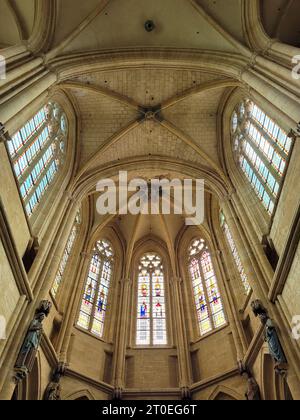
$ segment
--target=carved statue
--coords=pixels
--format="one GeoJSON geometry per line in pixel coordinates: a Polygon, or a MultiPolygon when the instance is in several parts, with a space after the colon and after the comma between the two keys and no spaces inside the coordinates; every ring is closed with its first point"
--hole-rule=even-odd
{"type": "Polygon", "coordinates": [[[40,306],[37,310],[34,318],[31,323],[24,341],[22,346],[17,360],[15,366],[15,379],[18,381],[23,380],[32,370],[35,360],[38,349],[41,341],[43,330],[43,321],[48,315],[51,309],[52,305],[49,301],[42,301],[40,306]]]}
{"type": "Polygon", "coordinates": [[[259,300],[255,300],[251,305],[253,312],[255,316],[260,318],[261,322],[264,326],[264,336],[265,340],[268,344],[270,354],[275,362],[275,372],[281,374],[285,374],[287,369],[287,361],[278,336],[275,325],[268,315],[267,311],[259,300]]]}
{"type": "Polygon", "coordinates": [[[67,366],[63,363],[59,363],[52,376],[52,380],[47,387],[44,396],[44,400],[53,401],[61,400],[61,388],[60,381],[62,376],[64,376],[66,367],[67,366]]]}
{"type": "Polygon", "coordinates": [[[51,382],[48,386],[45,392],[45,395],[44,400],[51,401],[56,401],[61,400],[61,396],[60,398],[61,392],[61,387],[59,383],[57,383],[51,382]]]}
{"type": "Polygon", "coordinates": [[[248,388],[246,393],[245,394],[246,399],[249,401],[257,401],[261,400],[260,388],[255,379],[252,375],[250,371],[247,366],[245,366],[240,360],[239,365],[239,369],[241,376],[247,380],[248,384],[248,388]]]}

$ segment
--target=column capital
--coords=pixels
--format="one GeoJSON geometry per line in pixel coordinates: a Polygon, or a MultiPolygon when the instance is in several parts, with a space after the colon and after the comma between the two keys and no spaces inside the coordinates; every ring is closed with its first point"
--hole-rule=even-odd
{"type": "Polygon", "coordinates": [[[81,258],[86,259],[91,258],[91,254],[86,252],[81,252],[80,255],[81,258]]]}
{"type": "Polygon", "coordinates": [[[74,196],[70,191],[66,191],[65,193],[68,200],[69,201],[72,203],[74,203],[76,201],[74,196]]]}
{"type": "Polygon", "coordinates": [[[119,282],[122,284],[128,285],[132,284],[132,278],[121,278],[119,282]]]}
{"type": "Polygon", "coordinates": [[[183,283],[183,279],[180,277],[173,277],[172,279],[174,282],[175,283],[179,285],[181,285],[183,283]]]}
{"type": "Polygon", "coordinates": [[[297,125],[296,131],[292,129],[290,131],[288,134],[288,137],[294,141],[296,141],[298,137],[299,139],[300,137],[300,121],[297,125]]]}

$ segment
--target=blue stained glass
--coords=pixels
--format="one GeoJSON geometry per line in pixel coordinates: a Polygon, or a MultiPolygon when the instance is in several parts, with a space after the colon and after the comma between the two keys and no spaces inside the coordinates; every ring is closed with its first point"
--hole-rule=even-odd
{"type": "Polygon", "coordinates": [[[104,332],[104,323],[108,307],[108,294],[112,275],[113,251],[110,244],[107,241],[104,240],[98,241],[93,252],[85,286],[80,310],[77,325],[82,328],[101,338],[104,332]]]}
{"type": "Polygon", "coordinates": [[[62,146],[58,150],[55,143],[58,133],[63,146],[67,138],[67,122],[66,117],[58,105],[54,103],[50,103],[44,107],[32,118],[16,133],[12,137],[12,141],[8,143],[8,148],[11,158],[16,176],[19,182],[20,193],[25,203],[26,212],[30,216],[37,207],[41,198],[45,191],[53,181],[58,170],[58,166],[63,157],[65,148],[62,146]],[[62,124],[65,129],[63,134],[59,131],[62,124]]]}
{"type": "Polygon", "coordinates": [[[189,249],[190,262],[189,266],[193,289],[194,293],[195,303],[200,332],[202,336],[210,332],[214,329],[224,326],[226,322],[223,306],[210,254],[204,240],[202,239],[198,239],[193,241],[189,249]]]}
{"type": "Polygon", "coordinates": [[[233,115],[232,123],[233,135],[233,143],[235,151],[239,153],[237,159],[242,169],[258,196],[269,213],[273,212],[275,205],[275,200],[278,196],[284,173],[286,169],[286,159],[291,149],[292,143],[283,130],[255,104],[249,100],[245,100],[238,106],[233,115]],[[245,133],[242,135],[235,135],[235,132],[245,133]],[[237,142],[241,143],[242,147],[236,146],[237,142]],[[268,186],[270,193],[265,191],[268,186]],[[235,115],[241,116],[236,120],[235,115]],[[240,130],[237,130],[237,126],[240,126],[240,130]],[[242,128],[246,126],[246,130],[242,128]]]}

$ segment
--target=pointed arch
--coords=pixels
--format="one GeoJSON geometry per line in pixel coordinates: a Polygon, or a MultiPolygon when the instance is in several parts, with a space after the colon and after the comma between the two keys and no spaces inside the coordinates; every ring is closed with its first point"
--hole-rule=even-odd
{"type": "Polygon", "coordinates": [[[257,196],[269,214],[272,215],[279,197],[293,143],[292,140],[284,130],[272,119],[254,102],[250,99],[246,98],[237,105],[232,115],[231,123],[232,146],[236,164],[250,183],[257,196]]]}
{"type": "Polygon", "coordinates": [[[215,387],[215,388],[212,392],[208,398],[208,400],[245,400],[245,398],[240,394],[236,391],[226,386],[220,385],[219,385],[215,387]]]}
{"type": "Polygon", "coordinates": [[[114,251],[110,242],[106,239],[102,239],[97,241],[90,257],[90,263],[88,272],[77,322],[77,326],[84,330],[89,331],[98,338],[102,338],[104,334],[104,328],[107,310],[108,308],[108,299],[114,267],[114,251]]]}
{"type": "Polygon", "coordinates": [[[227,321],[225,315],[223,303],[210,251],[204,239],[200,237],[193,240],[188,250],[189,260],[189,271],[191,279],[200,335],[205,335],[213,331],[226,325],[227,321]]]}
{"type": "Polygon", "coordinates": [[[96,399],[90,390],[86,389],[82,389],[84,390],[80,390],[68,395],[67,396],[62,399],[64,400],[84,400],[95,401],[96,399]]]}

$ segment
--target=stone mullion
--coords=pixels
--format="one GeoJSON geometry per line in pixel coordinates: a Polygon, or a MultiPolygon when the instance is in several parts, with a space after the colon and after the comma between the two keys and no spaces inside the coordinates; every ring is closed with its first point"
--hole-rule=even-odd
{"type": "Polygon", "coordinates": [[[204,293],[207,304],[207,307],[212,330],[214,330],[213,314],[212,313],[211,305],[208,294],[206,285],[206,281],[202,266],[201,262],[201,258],[204,251],[197,257],[196,257],[198,261],[198,264],[200,272],[201,279],[203,286],[204,293]]]}
{"type": "MultiPolygon", "coordinates": [[[[41,181],[46,173],[47,175],[48,170],[52,164],[55,159],[55,157],[52,157],[44,168],[43,168],[38,177],[35,181],[35,183],[33,182],[32,190],[30,192],[25,198],[25,199],[22,198],[24,202],[26,209],[26,206],[34,195],[41,182],[41,181]]],[[[51,181],[50,183],[47,177],[48,182],[48,186],[50,186],[50,185],[51,181]]],[[[31,175],[32,170],[30,166],[31,171],[30,172],[30,177],[31,175]]],[[[44,189],[44,193],[47,188],[47,185],[46,188],[44,189]]],[[[20,188],[22,185],[24,184],[20,184],[20,188]]],[[[40,198],[42,198],[43,194],[42,195],[40,198]]],[[[39,199],[38,202],[39,204],[39,199]]]]}
{"type": "MultiPolygon", "coordinates": [[[[273,176],[280,185],[282,178],[282,177],[273,166],[270,162],[267,157],[257,145],[250,135],[247,134],[246,137],[247,140],[251,145],[257,154],[265,164],[268,170],[273,176]]],[[[256,167],[255,169],[256,171],[259,176],[263,182],[263,184],[267,182],[265,181],[260,173],[256,167]]],[[[271,195],[273,195],[273,193],[268,185],[266,184],[266,186],[268,189],[271,195]]],[[[244,154],[247,158],[249,161],[250,159],[244,152],[244,154]]],[[[252,162],[250,166],[254,168],[254,164],[252,162]]],[[[286,155],[284,158],[285,162],[287,158],[287,156],[286,155]]]]}
{"type": "MultiPolygon", "coordinates": [[[[15,152],[15,156],[11,157],[14,162],[22,155],[26,152],[26,151],[34,142],[41,134],[46,127],[50,123],[46,120],[45,120],[36,131],[35,131],[26,139],[22,139],[23,144],[20,148],[20,149],[15,152]]],[[[22,125],[24,126],[30,120],[28,120],[22,125]]]]}
{"type": "MultiPolygon", "coordinates": [[[[17,178],[20,185],[24,182],[25,182],[28,177],[31,173],[33,168],[40,160],[43,156],[46,148],[53,142],[53,137],[49,137],[48,141],[46,142],[42,148],[37,154],[34,159],[30,162],[25,170],[20,176],[21,177],[17,178]]],[[[27,145],[26,150],[32,145],[30,144],[27,145]]],[[[17,160],[18,159],[13,159],[13,165],[17,160]]],[[[21,155],[17,156],[20,157],[20,156],[21,155]]]]}
{"type": "MultiPolygon", "coordinates": [[[[101,258],[100,261],[100,266],[99,271],[96,288],[95,291],[94,301],[92,307],[91,316],[90,314],[89,330],[91,333],[93,325],[95,317],[97,305],[97,300],[99,293],[101,285],[101,279],[103,271],[104,263],[104,259],[101,258]]],[[[99,257],[101,257],[100,254],[99,257]]]]}
{"type": "MultiPolygon", "coordinates": [[[[250,160],[250,159],[243,151],[243,156],[244,158],[255,173],[255,174],[260,181],[264,188],[268,193],[270,197],[274,204],[275,204],[276,198],[264,179],[263,178],[261,174],[260,174],[258,170],[250,160]]],[[[247,175],[244,171],[243,172],[247,177],[247,179],[249,179],[247,175]]],[[[252,185],[252,179],[251,181],[251,186],[254,187],[254,185],[252,185]]],[[[262,200],[261,201],[262,203],[262,200]]]]}
{"type": "MultiPolygon", "coordinates": [[[[270,135],[267,131],[265,131],[259,123],[252,117],[251,120],[251,122],[265,139],[268,141],[271,146],[273,146],[276,151],[284,160],[287,160],[287,154],[279,145],[270,135]]],[[[250,135],[251,134],[247,134],[250,140],[254,142],[254,141],[250,135]]]]}

